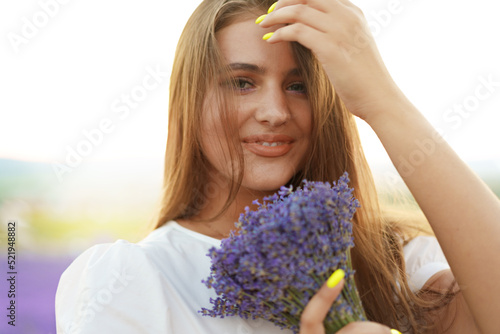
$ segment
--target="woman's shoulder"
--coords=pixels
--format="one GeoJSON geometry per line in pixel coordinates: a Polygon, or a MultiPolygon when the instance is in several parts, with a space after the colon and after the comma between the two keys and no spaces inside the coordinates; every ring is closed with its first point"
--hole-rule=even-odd
{"type": "Polygon", "coordinates": [[[432,276],[441,271],[449,269],[450,267],[442,250],[436,238],[432,236],[417,236],[404,245],[403,247],[406,269],[410,286],[414,292],[421,289],[424,285],[432,276]]]}
{"type": "Polygon", "coordinates": [[[116,276],[114,271],[120,271],[133,269],[133,267],[143,267],[139,269],[146,269],[147,259],[147,255],[143,248],[137,244],[129,242],[125,240],[119,240],[113,243],[98,244],[93,246],[86,250],[77,257],[64,272],[61,277],[61,280],[67,279],[75,275],[87,275],[87,280],[94,279],[101,281],[100,277],[107,276],[116,276]]]}
{"type": "MultiPolygon", "coordinates": [[[[76,328],[86,334],[94,330],[111,329],[107,327],[106,319],[111,321],[116,317],[126,316],[134,324],[140,325],[143,314],[140,310],[136,316],[129,313],[135,300],[139,309],[144,306],[140,297],[159,290],[159,283],[155,275],[155,270],[147,255],[139,245],[120,240],[114,243],[96,245],[90,248],[77,257],[61,276],[56,294],[56,318],[58,333],[72,333],[76,328]]],[[[150,303],[155,304],[161,300],[150,299],[150,303]]],[[[126,329],[124,333],[129,333],[126,329]]]]}
{"type": "MultiPolygon", "coordinates": [[[[153,231],[144,239],[137,243],[128,242],[124,240],[92,246],[77,257],[61,276],[56,294],[56,313],[58,333],[70,333],[72,328],[87,328],[89,333],[94,329],[108,328],[108,319],[115,324],[124,324],[124,333],[130,333],[126,330],[135,326],[147,332],[164,332],[164,328],[149,328],[165,323],[157,320],[163,318],[169,307],[167,303],[170,288],[176,288],[181,282],[186,280],[184,273],[189,273],[187,266],[193,268],[209,266],[209,259],[205,255],[213,243],[188,233],[173,222],[153,231]]],[[[109,332],[120,332],[113,328],[109,332]]]]}
{"type": "MultiPolygon", "coordinates": [[[[120,239],[112,243],[104,243],[94,245],[82,252],[70,265],[63,274],[63,277],[82,271],[87,273],[91,273],[97,270],[107,272],[115,268],[128,267],[142,265],[147,261],[148,256],[155,248],[155,244],[159,238],[154,236],[159,233],[155,230],[149,234],[146,238],[139,242],[135,243],[120,239]]],[[[164,242],[163,247],[169,247],[164,242]]]]}
{"type": "Polygon", "coordinates": [[[199,258],[200,254],[203,258],[210,247],[217,246],[219,241],[193,232],[184,228],[172,221],[153,231],[145,238],[137,243],[133,243],[125,240],[118,240],[113,243],[106,243],[94,245],[79,255],[71,264],[62,275],[62,279],[69,276],[86,274],[88,280],[94,279],[100,281],[103,276],[116,276],[118,271],[138,271],[142,272],[154,270],[159,271],[158,265],[168,264],[169,259],[174,260],[184,257],[199,258]]]}

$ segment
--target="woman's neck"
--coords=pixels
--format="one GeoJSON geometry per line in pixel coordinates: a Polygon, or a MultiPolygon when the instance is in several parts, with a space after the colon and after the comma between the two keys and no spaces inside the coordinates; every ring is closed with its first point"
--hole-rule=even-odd
{"type": "MultiPolygon", "coordinates": [[[[197,232],[217,239],[221,239],[229,237],[231,231],[236,231],[235,222],[237,222],[241,213],[243,213],[247,205],[251,209],[257,208],[252,202],[257,199],[261,202],[267,193],[256,192],[241,186],[235,198],[229,206],[223,213],[219,215],[225,204],[229,193],[229,184],[220,182],[206,194],[202,194],[203,204],[197,214],[187,219],[179,219],[177,223],[189,229],[197,232]],[[218,216],[215,220],[211,218],[218,216]]],[[[217,184],[212,182],[211,184],[217,184]]]]}

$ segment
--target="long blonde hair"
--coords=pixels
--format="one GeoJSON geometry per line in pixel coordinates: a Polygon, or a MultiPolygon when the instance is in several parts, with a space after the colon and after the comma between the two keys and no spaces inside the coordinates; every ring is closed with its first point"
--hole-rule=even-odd
{"type": "MultiPolygon", "coordinates": [[[[321,65],[310,51],[297,43],[292,43],[295,59],[307,85],[313,116],[312,142],[304,168],[289,182],[297,187],[303,179],[318,181],[336,181],[346,170],[349,174],[355,197],[362,203],[354,218],[354,236],[355,246],[352,250],[353,265],[356,270],[356,281],[368,318],[395,328],[420,332],[426,327],[425,312],[443,301],[438,297],[433,301],[425,300],[411,292],[406,279],[401,241],[405,231],[383,218],[372,175],[363,152],[354,118],[347,110],[336,94],[321,65]]],[[[218,78],[225,67],[216,39],[216,32],[246,15],[259,16],[276,0],[204,0],[190,18],[180,38],[174,62],[170,86],[168,137],[165,157],[164,194],[156,228],[171,220],[193,217],[203,206],[207,198],[208,163],[204,156],[200,141],[201,116],[203,103],[208,87],[216,87],[218,78]]],[[[235,197],[241,180],[242,157],[238,142],[230,139],[229,148],[231,165],[235,176],[224,209],[228,208],[235,197]]],[[[222,112],[227,138],[235,138],[227,112],[222,112]]],[[[223,111],[231,107],[223,96],[218,96],[223,111]]]]}

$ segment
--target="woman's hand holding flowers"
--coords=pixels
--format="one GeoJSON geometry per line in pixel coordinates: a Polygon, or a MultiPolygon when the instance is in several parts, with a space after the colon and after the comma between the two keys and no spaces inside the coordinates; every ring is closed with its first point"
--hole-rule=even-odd
{"type": "MultiPolygon", "coordinates": [[[[332,304],[339,295],[344,285],[344,281],[343,278],[340,282],[332,287],[329,287],[326,282],[311,299],[302,313],[300,327],[300,334],[325,334],[324,321],[330,309],[332,304]]],[[[337,332],[337,334],[396,334],[400,332],[395,330],[391,330],[387,327],[377,323],[365,321],[363,322],[354,322],[347,325],[337,332]]]]}

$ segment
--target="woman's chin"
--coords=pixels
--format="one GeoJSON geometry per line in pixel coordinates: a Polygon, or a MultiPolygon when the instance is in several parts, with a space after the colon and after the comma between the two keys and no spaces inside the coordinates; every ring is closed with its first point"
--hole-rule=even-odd
{"type": "Polygon", "coordinates": [[[286,185],[293,176],[293,173],[287,173],[283,171],[278,172],[280,173],[275,173],[263,175],[247,175],[243,178],[242,187],[243,187],[251,191],[269,194],[273,193],[280,189],[282,186],[286,185]]]}

